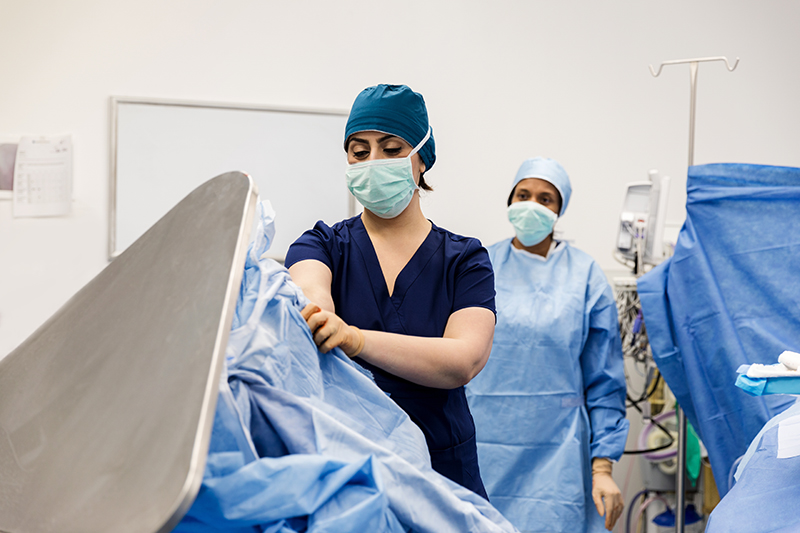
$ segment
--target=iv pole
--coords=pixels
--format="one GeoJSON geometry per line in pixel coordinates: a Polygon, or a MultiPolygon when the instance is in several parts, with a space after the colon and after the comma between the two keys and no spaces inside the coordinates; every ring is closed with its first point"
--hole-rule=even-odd
{"type": "MultiPolygon", "coordinates": [[[[685,414],[679,404],[676,409],[678,420],[678,440],[676,486],[676,506],[675,517],[676,533],[684,533],[685,523],[685,491],[686,437],[687,426],[685,414]]],[[[732,67],[725,56],[677,60],[662,62],[656,72],[650,64],[649,68],[653,77],[658,77],[665,65],[681,64],[690,63],[690,89],[691,93],[690,104],[689,147],[688,163],[690,167],[694,165],[694,136],[695,120],[697,73],[700,62],[724,61],[729,72],[735,70],[739,62],[738,57],[732,67]]]]}

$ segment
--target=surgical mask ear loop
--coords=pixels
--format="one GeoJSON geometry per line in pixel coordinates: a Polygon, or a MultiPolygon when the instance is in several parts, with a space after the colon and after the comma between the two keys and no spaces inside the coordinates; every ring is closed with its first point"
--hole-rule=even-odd
{"type": "MultiPolygon", "coordinates": [[[[424,138],[420,141],[416,147],[414,147],[407,157],[410,161],[414,154],[418,153],[425,144],[431,135],[431,127],[429,127],[424,138]]],[[[415,190],[422,190],[418,183],[415,186],[415,190]]],[[[422,171],[420,174],[420,181],[422,178],[422,171]]]]}
{"type": "Polygon", "coordinates": [[[420,141],[416,147],[414,147],[407,157],[410,158],[420,150],[425,144],[430,137],[431,133],[431,128],[429,125],[429,127],[426,134],[422,140],[420,141]]]}

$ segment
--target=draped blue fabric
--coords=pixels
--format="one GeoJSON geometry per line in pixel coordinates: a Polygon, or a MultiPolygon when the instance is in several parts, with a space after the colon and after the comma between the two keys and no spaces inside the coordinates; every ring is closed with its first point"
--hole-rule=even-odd
{"type": "Polygon", "coordinates": [[[227,349],[204,478],[197,498],[175,531],[189,533],[232,532],[391,532],[421,531],[440,532],[511,532],[516,530],[486,500],[435,472],[431,467],[426,442],[422,432],[396,404],[375,385],[368,373],[337,349],[321,355],[299,310],[308,302],[280,264],[263,257],[272,235],[272,217],[262,209],[260,226],[248,255],[227,349]]]}
{"type": "Polygon", "coordinates": [[[687,182],[687,216],[672,257],[638,280],[638,290],[655,363],[706,446],[721,496],[728,491],[728,474],[735,460],[745,452],[749,443],[769,419],[786,408],[792,400],[782,396],[752,397],[734,385],[740,364],[760,363],[772,365],[783,350],[800,350],[800,168],[739,164],[711,164],[690,167],[687,182]]]}
{"type": "Polygon", "coordinates": [[[733,531],[746,531],[750,533],[783,532],[795,532],[800,530],[800,514],[793,504],[800,493],[800,455],[786,456],[786,445],[796,444],[797,429],[800,422],[800,404],[795,404],[770,420],[753,440],[736,471],[736,482],[710,515],[705,533],[725,533],[733,531]],[[784,452],[779,459],[779,450],[784,452]]]}

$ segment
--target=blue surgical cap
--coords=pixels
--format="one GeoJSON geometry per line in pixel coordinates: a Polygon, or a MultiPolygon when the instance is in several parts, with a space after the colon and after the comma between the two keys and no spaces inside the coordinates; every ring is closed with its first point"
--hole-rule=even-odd
{"type": "Polygon", "coordinates": [[[514,179],[512,186],[512,191],[520,181],[530,178],[536,178],[541,179],[550,183],[557,189],[561,197],[561,209],[559,215],[563,216],[571,196],[571,186],[568,174],[565,170],[556,160],[548,158],[537,157],[525,160],[520,167],[514,179]]]}
{"type": "MultiPolygon", "coordinates": [[[[346,125],[345,138],[345,151],[347,147],[347,141],[352,134],[363,131],[378,131],[398,136],[415,148],[427,134],[429,127],[428,115],[423,97],[405,85],[392,85],[380,84],[363,90],[355,99],[346,125]]],[[[431,130],[431,136],[422,148],[418,152],[428,171],[436,161],[434,136],[431,130]]]]}

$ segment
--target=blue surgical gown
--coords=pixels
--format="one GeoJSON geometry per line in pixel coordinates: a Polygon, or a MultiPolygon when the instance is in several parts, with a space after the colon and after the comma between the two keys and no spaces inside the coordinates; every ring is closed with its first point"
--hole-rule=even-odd
{"type": "Polygon", "coordinates": [[[603,531],[604,519],[599,516],[591,498],[591,459],[599,456],[618,460],[624,449],[629,424],[625,417],[625,384],[616,305],[611,288],[598,264],[587,254],[562,242],[544,258],[513,247],[511,238],[488,247],[495,273],[497,296],[497,322],[491,355],[484,370],[466,387],[477,430],[479,462],[491,503],[522,531],[603,531]]]}
{"type": "MultiPolygon", "coordinates": [[[[483,307],[495,311],[493,273],[487,252],[478,240],[457,235],[433,225],[427,237],[397,277],[391,297],[375,251],[360,216],[329,226],[320,221],[295,241],[288,251],[285,263],[288,267],[302,260],[313,259],[324,263],[332,272],[331,292],[337,314],[347,323],[363,329],[426,337],[442,337],[450,315],[458,310],[471,307],[483,307]]],[[[377,385],[395,401],[422,430],[427,442],[434,470],[481,495],[486,496],[478,466],[475,438],[475,427],[468,407],[464,388],[441,389],[422,386],[393,375],[360,359],[355,359],[372,373],[377,385]]]]}

